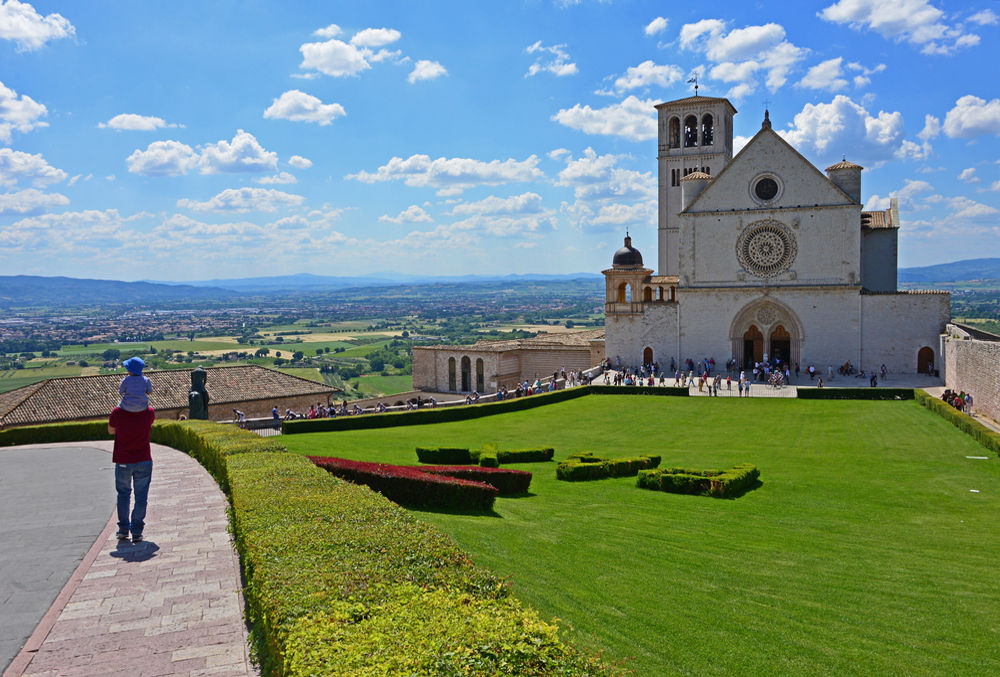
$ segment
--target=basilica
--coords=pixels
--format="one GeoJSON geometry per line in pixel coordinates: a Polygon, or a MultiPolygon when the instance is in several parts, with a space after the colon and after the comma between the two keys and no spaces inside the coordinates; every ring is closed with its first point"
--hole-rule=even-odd
{"type": "Polygon", "coordinates": [[[928,372],[939,359],[940,338],[950,317],[949,293],[897,290],[897,238],[901,220],[895,199],[885,211],[863,211],[861,200],[862,166],[843,160],[821,172],[772,129],[767,112],[758,133],[733,157],[733,118],[737,111],[727,99],[695,96],[658,104],[658,188],[657,271],[645,267],[642,255],[628,236],[606,271],[606,356],[623,364],[660,363],[710,357],[721,363],[731,358],[743,365],[762,360],[779,360],[824,369],[850,363],[861,370],[885,366],[892,372],[928,372]]]}

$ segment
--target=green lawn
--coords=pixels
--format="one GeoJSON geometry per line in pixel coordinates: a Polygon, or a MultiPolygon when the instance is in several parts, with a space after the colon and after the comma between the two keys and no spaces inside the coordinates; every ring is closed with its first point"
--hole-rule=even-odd
{"type": "Polygon", "coordinates": [[[404,375],[389,375],[385,376],[377,375],[366,375],[351,380],[351,382],[359,382],[359,390],[367,396],[384,395],[390,395],[412,391],[412,375],[406,374],[404,375]]]}
{"type": "Polygon", "coordinates": [[[535,472],[530,497],[498,499],[493,516],[420,512],[421,517],[450,533],[477,562],[510,579],[519,598],[571,626],[570,637],[643,675],[688,674],[846,674],[969,675],[1000,674],[1000,587],[993,578],[1000,555],[1000,461],[951,425],[912,402],[848,402],[592,396],[531,410],[457,423],[283,437],[291,451],[415,464],[414,446],[473,446],[492,441],[508,447],[555,446],[557,459],[583,449],[606,455],[662,454],[663,464],[717,469],[748,461],[760,467],[762,486],[733,501],[637,490],[633,477],[571,484],[556,481],[554,463],[511,466],[535,472]]]}

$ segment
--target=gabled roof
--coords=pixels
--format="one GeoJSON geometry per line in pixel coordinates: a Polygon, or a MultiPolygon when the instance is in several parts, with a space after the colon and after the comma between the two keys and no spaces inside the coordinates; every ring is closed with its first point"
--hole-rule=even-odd
{"type": "Polygon", "coordinates": [[[448,345],[416,346],[417,350],[426,350],[460,352],[468,351],[489,352],[504,352],[512,350],[536,350],[541,351],[557,349],[580,348],[588,346],[591,340],[603,339],[605,335],[605,329],[596,329],[561,333],[541,334],[533,338],[521,339],[482,340],[470,345],[448,345]]]}
{"type": "MultiPolygon", "coordinates": [[[[120,400],[118,389],[123,373],[50,379],[14,390],[0,395],[0,422],[2,426],[35,424],[107,417],[120,400]]],[[[325,395],[338,391],[330,386],[255,365],[207,368],[207,388],[211,404],[234,404],[242,402],[308,395],[325,395]]],[[[188,395],[191,386],[190,369],[146,372],[154,390],[149,397],[150,405],[157,410],[181,409],[188,407],[188,395]]]]}
{"type": "Polygon", "coordinates": [[[737,112],[729,100],[725,98],[698,96],[691,96],[685,98],[659,103],[654,106],[658,110],[668,108],[688,106],[695,104],[699,104],[710,105],[719,103],[723,103],[729,107],[734,116],[737,112]]]}

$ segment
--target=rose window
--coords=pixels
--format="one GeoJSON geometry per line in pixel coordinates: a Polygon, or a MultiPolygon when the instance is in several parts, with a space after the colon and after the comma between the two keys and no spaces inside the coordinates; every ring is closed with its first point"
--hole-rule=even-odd
{"type": "Polygon", "coordinates": [[[797,247],[793,234],[782,224],[776,221],[766,220],[750,225],[740,237],[737,243],[737,257],[743,268],[752,274],[761,277],[773,277],[786,271],[794,260],[797,252],[797,247]]]}

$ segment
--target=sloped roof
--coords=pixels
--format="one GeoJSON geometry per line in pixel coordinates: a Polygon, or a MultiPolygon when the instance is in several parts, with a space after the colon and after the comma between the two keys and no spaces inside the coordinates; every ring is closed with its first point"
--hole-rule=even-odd
{"type": "Polygon", "coordinates": [[[655,105],[656,109],[695,104],[704,104],[709,105],[717,103],[725,103],[731,109],[733,114],[737,112],[730,101],[727,98],[699,96],[691,96],[680,99],[660,103],[655,105]]]}
{"type": "MultiPolygon", "coordinates": [[[[107,416],[120,401],[118,390],[123,374],[115,373],[89,376],[50,379],[14,390],[0,395],[0,424],[6,426],[101,418],[107,416]]],[[[206,388],[212,404],[225,404],[308,395],[324,395],[338,391],[330,386],[255,365],[208,368],[206,388]]],[[[190,370],[146,371],[154,390],[149,397],[150,405],[157,410],[186,408],[191,384],[190,370]]]]}
{"type": "Polygon", "coordinates": [[[501,352],[518,349],[529,350],[543,350],[587,347],[590,341],[596,339],[603,339],[605,335],[605,329],[596,329],[562,333],[544,334],[531,338],[524,339],[481,340],[471,345],[449,345],[415,346],[414,349],[459,352],[466,351],[501,352]]]}
{"type": "Polygon", "coordinates": [[[861,170],[864,168],[857,164],[847,161],[845,159],[825,168],[827,172],[835,170],[850,169],[854,169],[861,170]]]}
{"type": "Polygon", "coordinates": [[[882,210],[878,211],[865,211],[861,212],[861,224],[862,228],[875,230],[886,229],[894,229],[899,227],[899,224],[893,223],[891,210],[882,210]]]}
{"type": "Polygon", "coordinates": [[[681,180],[682,181],[700,180],[707,179],[712,179],[712,176],[706,173],[700,171],[696,171],[688,174],[684,176],[681,180]]]}

